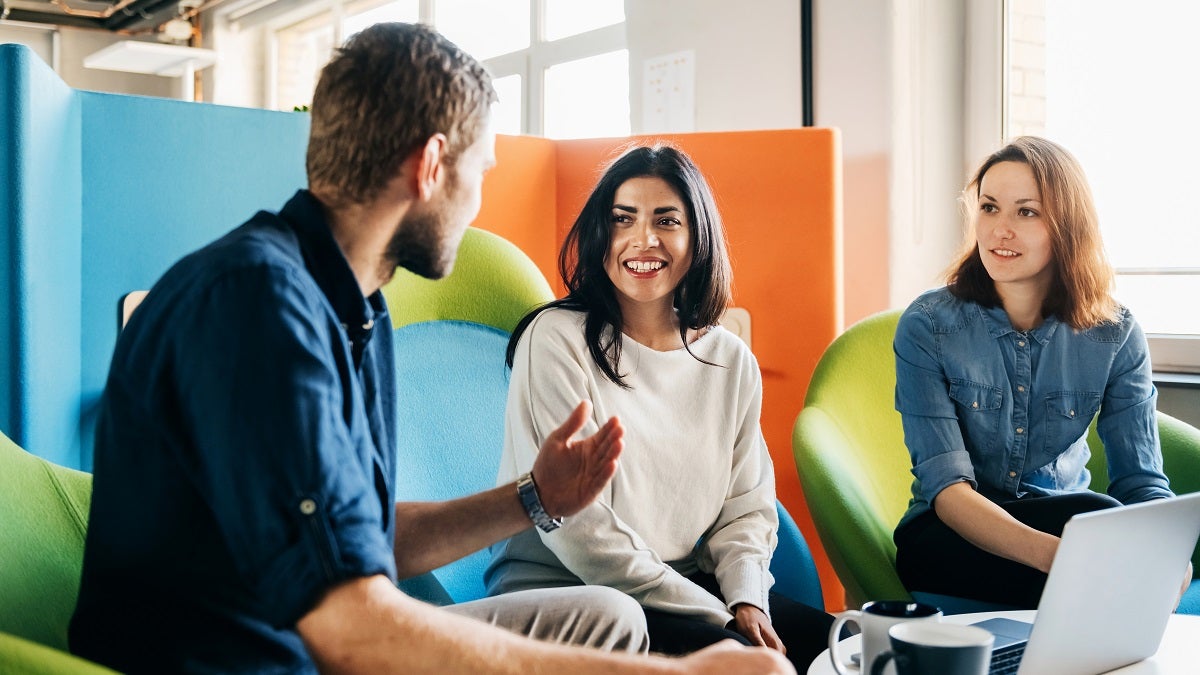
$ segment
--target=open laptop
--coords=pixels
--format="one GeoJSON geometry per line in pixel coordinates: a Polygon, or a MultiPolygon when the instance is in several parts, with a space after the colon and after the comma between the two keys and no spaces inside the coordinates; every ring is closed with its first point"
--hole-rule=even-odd
{"type": "Polygon", "coordinates": [[[1077,515],[1067,523],[1041,598],[1034,624],[1004,619],[994,619],[977,623],[995,634],[992,673],[1009,672],[1017,660],[1019,675],[1094,675],[1145,659],[1157,652],[1169,618],[1176,605],[1185,570],[1200,534],[1200,492],[1187,495],[1077,515]]]}

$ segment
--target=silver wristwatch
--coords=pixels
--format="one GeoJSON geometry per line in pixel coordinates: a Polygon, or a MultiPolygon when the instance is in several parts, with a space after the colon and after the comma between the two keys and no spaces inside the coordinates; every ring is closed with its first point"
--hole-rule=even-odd
{"type": "Polygon", "coordinates": [[[530,520],[544,532],[549,533],[559,528],[563,522],[561,518],[553,518],[544,510],[531,473],[526,473],[517,478],[517,489],[520,500],[530,520]]]}

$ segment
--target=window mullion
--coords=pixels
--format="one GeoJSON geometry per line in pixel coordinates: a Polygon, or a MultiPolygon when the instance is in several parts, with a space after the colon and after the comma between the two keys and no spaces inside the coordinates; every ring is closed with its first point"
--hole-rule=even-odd
{"type": "Polygon", "coordinates": [[[523,90],[525,94],[525,104],[523,108],[523,128],[528,135],[543,136],[544,122],[544,66],[535,56],[544,45],[546,0],[532,0],[530,16],[530,46],[525,55],[525,74],[523,78],[523,90]]]}

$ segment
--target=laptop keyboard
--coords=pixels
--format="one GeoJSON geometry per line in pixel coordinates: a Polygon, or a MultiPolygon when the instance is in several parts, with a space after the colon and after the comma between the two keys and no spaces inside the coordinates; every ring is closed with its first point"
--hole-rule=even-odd
{"type": "Polygon", "coordinates": [[[1017,671],[1022,657],[1025,650],[1026,642],[1020,643],[994,650],[992,654],[988,673],[991,675],[1014,675],[1017,671]]]}

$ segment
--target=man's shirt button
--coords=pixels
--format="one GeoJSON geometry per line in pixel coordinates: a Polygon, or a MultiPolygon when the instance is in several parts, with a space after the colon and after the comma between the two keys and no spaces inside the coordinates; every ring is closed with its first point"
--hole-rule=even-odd
{"type": "Polygon", "coordinates": [[[312,515],[316,510],[316,504],[314,500],[310,499],[305,499],[300,502],[299,507],[300,512],[304,515],[312,515]]]}

